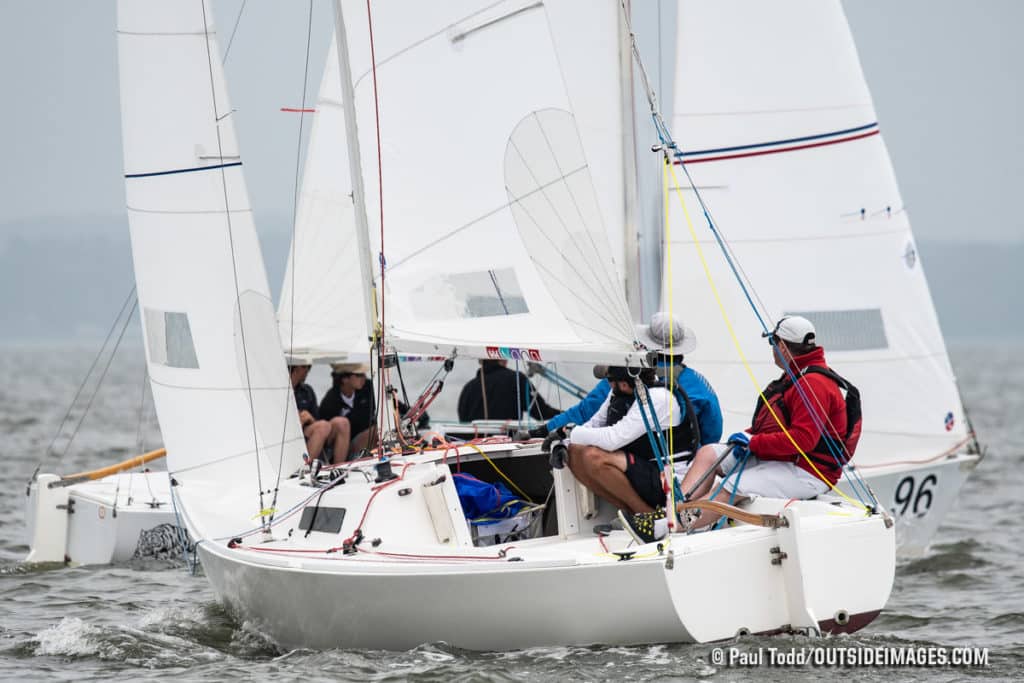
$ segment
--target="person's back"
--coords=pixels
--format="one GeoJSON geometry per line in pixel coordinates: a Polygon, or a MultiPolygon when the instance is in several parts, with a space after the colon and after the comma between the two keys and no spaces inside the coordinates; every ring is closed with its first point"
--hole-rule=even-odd
{"type": "Polygon", "coordinates": [[[529,381],[522,373],[506,368],[507,360],[481,360],[481,367],[474,378],[465,384],[458,400],[458,415],[461,423],[481,419],[504,420],[517,420],[529,410],[530,414],[539,419],[546,419],[556,416],[559,411],[546,403],[529,381]]]}

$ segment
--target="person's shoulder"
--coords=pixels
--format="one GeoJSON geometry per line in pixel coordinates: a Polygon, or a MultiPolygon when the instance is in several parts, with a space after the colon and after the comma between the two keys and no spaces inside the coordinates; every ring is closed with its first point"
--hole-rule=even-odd
{"type": "Polygon", "coordinates": [[[680,384],[684,385],[684,389],[688,391],[695,389],[702,389],[711,394],[715,395],[714,389],[709,380],[703,374],[688,365],[680,376],[680,384]]]}
{"type": "MultiPolygon", "coordinates": [[[[837,382],[827,374],[822,372],[812,371],[805,369],[801,378],[804,382],[816,388],[821,387],[833,389],[838,392],[839,390],[837,382]]],[[[814,366],[820,367],[833,373],[836,372],[826,366],[814,366]]]]}

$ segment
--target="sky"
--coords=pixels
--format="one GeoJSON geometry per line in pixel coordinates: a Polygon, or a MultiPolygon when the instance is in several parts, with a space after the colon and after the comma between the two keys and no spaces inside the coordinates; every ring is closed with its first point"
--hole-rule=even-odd
{"type": "MultiPolygon", "coordinates": [[[[844,3],[906,203],[912,213],[918,240],[1024,241],[1016,190],[1024,181],[1024,133],[1018,121],[1024,99],[1024,44],[1017,33],[1024,22],[1024,2],[1005,0],[848,0],[844,3]]],[[[0,129],[3,133],[0,227],[58,216],[117,216],[123,212],[114,1],[0,0],[0,78],[5,104],[0,110],[0,129]]],[[[276,230],[290,215],[297,143],[296,117],[277,111],[300,101],[307,29],[305,3],[248,0],[228,57],[227,72],[247,160],[247,180],[261,231],[276,230]]],[[[330,31],[331,2],[315,0],[309,87],[315,91],[330,31]]],[[[213,3],[224,46],[241,4],[239,0],[223,0],[213,3]]]]}
{"type": "MultiPolygon", "coordinates": [[[[1024,43],[1016,33],[1024,23],[1024,2],[1015,0],[843,0],[918,243],[969,243],[993,248],[1009,242],[1024,248],[1024,225],[1016,201],[1024,179],[1024,131],[1018,120],[1024,104],[1024,43]]],[[[115,32],[116,3],[111,0],[0,0],[0,80],[4,105],[1,109],[0,257],[12,258],[10,237],[51,233],[67,254],[74,255],[73,240],[124,239],[125,226],[115,32]]],[[[313,19],[310,31],[306,2],[247,1],[233,41],[229,40],[243,0],[214,0],[214,8],[222,48],[231,42],[226,68],[257,228],[265,239],[287,242],[296,178],[296,157],[300,149],[297,117],[278,110],[301,105],[307,34],[311,37],[307,100],[314,98],[333,20],[330,0],[313,0],[313,19]]],[[[16,279],[23,275],[10,273],[0,281],[0,315],[16,279]]],[[[942,272],[928,271],[935,290],[948,285],[942,272]]],[[[37,263],[18,263],[25,279],[37,272],[37,263]]],[[[656,9],[658,0],[634,0],[636,4],[656,9]]],[[[272,282],[283,266],[268,262],[272,282]]],[[[25,260],[37,259],[38,250],[26,252],[25,260]]],[[[25,281],[29,290],[47,285],[25,281]]]]}

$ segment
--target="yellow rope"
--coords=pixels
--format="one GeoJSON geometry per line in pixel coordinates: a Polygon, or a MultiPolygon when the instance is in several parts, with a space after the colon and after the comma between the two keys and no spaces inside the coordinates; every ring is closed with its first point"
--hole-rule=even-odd
{"type": "MultiPolygon", "coordinates": [[[[664,202],[663,211],[666,252],[666,277],[669,284],[668,291],[668,306],[670,318],[673,324],[669,324],[669,348],[671,361],[668,369],[670,397],[674,399],[675,377],[674,350],[674,309],[672,279],[671,234],[671,222],[669,218],[670,200],[668,166],[667,158],[663,174],[663,188],[664,202]]],[[[672,457],[674,453],[674,431],[670,427],[668,437],[668,450],[664,474],[665,480],[668,485],[666,510],[675,510],[675,472],[672,457]]],[[[667,515],[668,528],[670,532],[675,531],[675,514],[667,515]]],[[[673,425],[673,411],[675,400],[669,400],[669,426],[673,425]]]]}
{"type": "MultiPolygon", "coordinates": [[[[831,490],[852,504],[866,511],[870,512],[867,506],[851,498],[841,491],[824,476],[809,457],[797,443],[785,425],[765,397],[744,353],[713,278],[701,247],[680,186],[673,165],[667,163],[667,167],[671,175],[689,231],[702,265],[703,269],[732,341],[738,353],[744,368],[762,400],[773,418],[794,447],[812,469],[816,476],[827,484],[831,490]]],[[[673,290],[670,283],[669,291],[673,290]]]]}
{"type": "Polygon", "coordinates": [[[486,454],[481,448],[474,444],[466,444],[478,452],[507,483],[521,496],[531,503],[536,503],[532,499],[515,484],[486,454]]]}

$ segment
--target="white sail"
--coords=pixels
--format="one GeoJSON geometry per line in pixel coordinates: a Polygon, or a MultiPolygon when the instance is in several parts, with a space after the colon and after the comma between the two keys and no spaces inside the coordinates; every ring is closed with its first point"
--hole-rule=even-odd
{"type": "MultiPolygon", "coordinates": [[[[402,350],[435,349],[482,355],[546,349],[555,354],[620,354],[632,347],[633,331],[616,264],[606,235],[605,209],[598,200],[588,155],[601,122],[585,121],[591,140],[583,140],[552,39],[549,12],[543,3],[515,1],[493,3],[467,0],[443,4],[389,3],[373,7],[373,36],[377,60],[384,202],[385,325],[392,342],[402,350]]],[[[365,2],[344,4],[374,263],[381,252],[376,113],[365,2]]],[[[612,185],[601,175],[602,189],[612,185]]]]}
{"type": "Polygon", "coordinates": [[[370,294],[363,285],[360,275],[356,228],[337,52],[337,42],[332,40],[316,102],[301,188],[294,232],[278,308],[281,338],[287,355],[291,358],[327,362],[367,356],[369,349],[366,308],[371,305],[370,294]]]}
{"type": "MultiPolygon", "coordinates": [[[[963,444],[967,435],[962,406],[908,220],[844,13],[838,0],[795,0],[761,3],[716,0],[684,2],[679,6],[674,109],[671,126],[696,185],[772,320],[786,313],[800,313],[813,321],[831,364],[862,390],[865,432],[855,461],[861,465],[929,459],[963,444]]],[[[725,326],[689,234],[676,196],[672,196],[671,283],[672,307],[696,328],[701,342],[693,362],[711,378],[721,398],[727,429],[741,429],[749,419],[756,396],[725,326]]],[[[760,341],[761,329],[708,230],[694,194],[686,190],[685,197],[709,265],[747,356],[752,360],[760,383],[776,375],[767,345],[760,341]]]]}
{"type": "Polygon", "coordinates": [[[118,42],[126,194],[135,271],[151,386],[167,452],[167,464],[191,524],[219,518],[225,522],[215,527],[193,527],[202,537],[237,528],[261,510],[260,492],[273,488],[279,472],[290,472],[298,465],[304,445],[298,426],[261,254],[255,232],[209,7],[205,2],[185,7],[171,0],[161,2],[121,0],[118,5],[118,42]],[[190,515],[200,506],[222,508],[217,515],[190,515]],[[226,501],[236,493],[245,504],[233,506],[226,501]]]}

